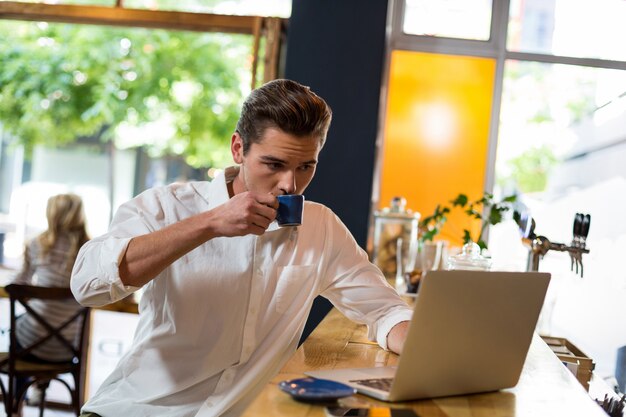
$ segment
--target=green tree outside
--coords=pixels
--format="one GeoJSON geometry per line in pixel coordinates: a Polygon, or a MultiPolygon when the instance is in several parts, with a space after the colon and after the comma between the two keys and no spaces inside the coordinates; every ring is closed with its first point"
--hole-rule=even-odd
{"type": "Polygon", "coordinates": [[[529,149],[520,155],[508,161],[511,171],[511,177],[517,185],[522,193],[527,193],[540,192],[545,190],[547,185],[550,173],[555,168],[559,161],[550,147],[546,145],[540,147],[529,149]]]}
{"type": "Polygon", "coordinates": [[[230,162],[229,149],[230,136],[235,126],[242,101],[249,90],[252,37],[239,35],[77,25],[3,21],[0,27],[0,124],[3,130],[25,147],[27,154],[37,145],[60,146],[73,142],[79,137],[97,135],[103,140],[114,140],[117,147],[145,146],[151,156],[156,157],[168,154],[184,155],[186,162],[193,167],[225,166],[230,162]],[[150,123],[169,127],[160,131],[158,137],[151,135],[150,123]]]}

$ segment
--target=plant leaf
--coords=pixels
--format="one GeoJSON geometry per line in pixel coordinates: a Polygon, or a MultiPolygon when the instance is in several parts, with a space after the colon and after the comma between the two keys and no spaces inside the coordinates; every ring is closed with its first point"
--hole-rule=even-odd
{"type": "Polygon", "coordinates": [[[489,222],[492,226],[493,225],[497,224],[502,221],[502,215],[501,211],[496,209],[492,209],[490,212],[489,217],[489,222]]]}
{"type": "Polygon", "coordinates": [[[470,232],[468,229],[464,229],[463,232],[463,241],[464,243],[468,243],[472,241],[470,232]]]}
{"type": "Polygon", "coordinates": [[[438,232],[438,229],[434,228],[432,229],[427,231],[422,234],[422,240],[425,241],[432,241],[434,237],[438,232]]]}
{"type": "Polygon", "coordinates": [[[455,208],[457,206],[463,207],[468,203],[468,199],[467,195],[461,193],[453,200],[451,200],[451,202],[455,208]]]}

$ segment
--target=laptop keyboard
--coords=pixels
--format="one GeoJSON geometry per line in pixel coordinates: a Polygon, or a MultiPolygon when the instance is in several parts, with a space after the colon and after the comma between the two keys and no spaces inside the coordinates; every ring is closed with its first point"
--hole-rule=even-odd
{"type": "Polygon", "coordinates": [[[377,378],[373,379],[351,380],[350,382],[373,388],[380,390],[389,392],[392,384],[393,378],[377,378]]]}

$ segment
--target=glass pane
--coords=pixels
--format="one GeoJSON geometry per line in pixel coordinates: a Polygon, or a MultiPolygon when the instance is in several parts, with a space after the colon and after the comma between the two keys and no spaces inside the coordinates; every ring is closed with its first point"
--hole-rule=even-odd
{"type": "Polygon", "coordinates": [[[626,0],[513,0],[511,3],[507,47],[511,51],[520,52],[541,53],[584,58],[593,58],[626,61],[626,49],[623,41],[626,37],[626,0]]]}
{"type": "Polygon", "coordinates": [[[246,0],[142,0],[124,0],[124,7],[131,8],[159,10],[181,11],[203,13],[210,13],[230,15],[271,16],[288,18],[291,13],[291,0],[276,0],[268,1],[246,0]]]}
{"type": "MultiPolygon", "coordinates": [[[[493,85],[496,64],[494,59],[404,51],[394,51],[392,56],[386,118],[385,122],[379,208],[386,207],[394,196],[404,196],[410,209],[420,212],[423,218],[430,216],[438,205],[444,205],[461,192],[473,199],[479,198],[483,191],[489,133],[489,121],[492,103],[493,85]]],[[[458,246],[462,245],[463,229],[472,229],[472,236],[477,237],[480,227],[459,210],[450,214],[447,221],[438,238],[443,238],[458,246]]]]}
{"type": "Polygon", "coordinates": [[[113,139],[119,148],[144,147],[150,156],[173,155],[185,157],[187,163],[196,168],[216,166],[222,167],[231,162],[229,143],[232,130],[238,118],[240,105],[251,84],[250,59],[253,36],[82,25],[16,22],[4,22],[0,29],[0,73],[0,123],[4,131],[31,149],[38,144],[55,146],[75,142],[77,138],[113,139]]]}
{"type": "MultiPolygon", "coordinates": [[[[591,224],[586,244],[591,253],[582,255],[584,276],[575,273],[567,253],[551,250],[540,262],[540,270],[552,273],[552,280],[540,322],[539,332],[566,337],[597,362],[596,372],[605,378],[614,373],[617,348],[624,344],[623,338],[617,336],[613,318],[626,316],[626,273],[622,263],[626,252],[626,222],[622,220],[626,201],[626,120],[626,71],[600,69],[563,65],[508,61],[505,68],[496,170],[496,182],[506,196],[513,190],[522,191],[521,200],[536,222],[535,234],[547,237],[551,242],[570,245],[573,240],[573,221],[576,213],[591,214],[591,224]]],[[[489,247],[493,249],[494,269],[497,260],[499,269],[514,264],[524,267],[528,252],[521,242],[516,226],[512,224],[509,229],[493,227],[489,247]]]]}
{"type": "Polygon", "coordinates": [[[10,187],[0,189],[3,196],[10,192],[7,225],[15,225],[15,231],[7,234],[4,246],[7,264],[19,266],[25,241],[45,228],[45,206],[48,196],[73,191],[83,198],[90,231],[93,237],[106,232],[112,211],[122,203],[148,187],[195,179],[207,179],[209,166],[215,169],[231,165],[230,138],[238,119],[243,98],[250,92],[252,36],[194,32],[36,22],[2,21],[0,28],[0,167],[3,185],[8,183],[10,187]],[[110,141],[117,146],[114,151],[103,141],[110,141]],[[3,168],[8,162],[10,170],[3,168]]]}
{"type": "Polygon", "coordinates": [[[465,39],[480,40],[487,41],[490,37],[490,29],[492,0],[406,0],[403,30],[405,34],[465,39]]]}

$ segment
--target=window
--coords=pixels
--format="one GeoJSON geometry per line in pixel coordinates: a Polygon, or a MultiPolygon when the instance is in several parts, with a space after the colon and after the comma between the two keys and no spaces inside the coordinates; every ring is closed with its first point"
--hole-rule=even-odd
{"type": "MultiPolygon", "coordinates": [[[[0,2],[0,16],[26,21],[0,20],[0,117],[0,220],[15,228],[4,241],[5,261],[10,264],[21,258],[23,242],[42,230],[37,220],[46,218],[40,209],[50,195],[63,192],[75,192],[83,197],[92,236],[105,232],[111,215],[120,204],[148,187],[178,181],[205,179],[218,169],[233,163],[229,151],[230,136],[238,119],[241,102],[253,86],[277,77],[283,19],[257,16],[231,16],[173,11],[138,10],[120,7],[94,7],[96,0],[72,5],[0,2]],[[26,206],[38,211],[27,213],[26,206]]],[[[186,9],[210,2],[171,2],[157,0],[143,5],[157,8],[177,4],[186,9]]],[[[239,2],[241,14],[262,8],[243,8],[255,2],[239,2]]],[[[209,3],[216,7],[227,3],[215,1],[209,3]]]]}
{"type": "Polygon", "coordinates": [[[534,62],[508,60],[505,67],[496,169],[497,184],[502,187],[514,186],[527,195],[544,193],[543,198],[559,198],[574,190],[610,178],[609,166],[589,166],[583,170],[569,170],[568,168],[605,152],[610,155],[621,146],[625,139],[623,126],[626,107],[626,71],[534,62]]]}
{"type": "MultiPolygon", "coordinates": [[[[626,48],[622,45],[626,35],[626,3],[622,0],[516,0],[460,2],[435,0],[407,0],[393,10],[388,66],[389,79],[383,90],[387,94],[385,123],[395,120],[392,92],[398,81],[391,65],[399,50],[446,56],[467,56],[493,59],[496,63],[492,111],[482,116],[490,119],[488,162],[484,183],[484,190],[503,196],[517,190],[523,203],[536,221],[536,233],[558,243],[571,244],[575,212],[591,214],[592,221],[587,242],[590,253],[583,255],[584,279],[570,270],[571,261],[567,253],[551,251],[540,261],[540,270],[553,273],[538,331],[568,338],[596,361],[596,373],[607,379],[615,377],[617,349],[626,344],[615,318],[626,316],[626,271],[620,263],[626,248],[626,222],[621,220],[626,202],[626,67],[626,48]]],[[[528,252],[512,219],[490,228],[489,245],[495,268],[525,271],[528,252]]],[[[396,194],[406,193],[419,202],[428,202],[430,195],[418,194],[422,182],[445,176],[458,178],[452,184],[461,188],[466,178],[461,169],[452,163],[429,169],[427,178],[414,176],[409,171],[394,185],[396,194]]],[[[383,191],[389,187],[384,176],[388,169],[381,166],[393,138],[388,142],[390,126],[382,125],[381,138],[373,210],[386,204],[383,191]]],[[[419,146],[419,128],[401,130],[405,142],[414,147],[401,155],[410,162],[418,161],[424,150],[419,146]]],[[[465,75],[456,68],[437,75],[450,87],[465,75]]],[[[457,231],[464,226],[451,217],[445,227],[457,231]]],[[[426,97],[431,91],[421,87],[412,99],[426,97]]],[[[411,69],[421,77],[424,65],[413,65],[411,69]]],[[[432,93],[430,104],[436,104],[442,97],[432,93]]],[[[430,215],[436,207],[429,207],[421,216],[430,215]]],[[[406,122],[417,123],[421,114],[406,122]]],[[[442,232],[443,239],[451,240],[442,232]]]]}

